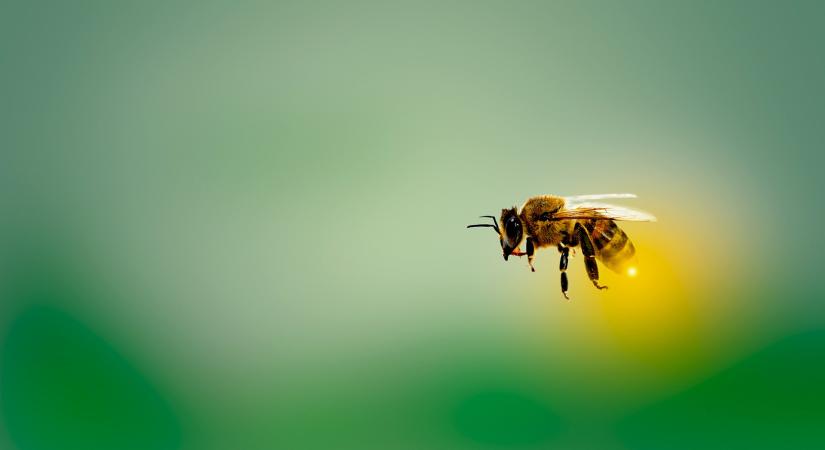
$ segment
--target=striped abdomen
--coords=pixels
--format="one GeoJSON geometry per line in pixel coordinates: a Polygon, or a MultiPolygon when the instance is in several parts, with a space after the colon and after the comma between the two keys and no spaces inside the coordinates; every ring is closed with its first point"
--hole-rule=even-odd
{"type": "Polygon", "coordinates": [[[633,261],[635,253],[635,247],[624,231],[619,228],[613,220],[586,220],[583,224],[589,235],[594,246],[597,259],[601,261],[605,266],[615,272],[624,274],[633,261]]]}

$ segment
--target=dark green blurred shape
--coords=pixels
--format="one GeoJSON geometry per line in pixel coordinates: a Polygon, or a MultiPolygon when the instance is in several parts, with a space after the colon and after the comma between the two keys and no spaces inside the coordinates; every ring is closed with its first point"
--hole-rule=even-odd
{"type": "Polygon", "coordinates": [[[454,418],[456,427],[461,434],[474,441],[488,444],[517,445],[535,444],[547,441],[557,435],[561,430],[561,421],[557,415],[535,398],[520,392],[507,390],[491,390],[479,392],[464,399],[456,409],[454,418]]]}
{"type": "Polygon", "coordinates": [[[676,396],[629,417],[621,423],[619,433],[630,449],[689,449],[706,448],[745,449],[764,448],[825,449],[825,330],[819,330],[784,339],[771,345],[727,370],[676,396]]]}
{"type": "Polygon", "coordinates": [[[179,447],[180,433],[177,420],[169,406],[145,377],[104,340],[84,325],[61,311],[51,307],[37,306],[25,310],[10,326],[2,354],[2,379],[0,383],[3,413],[10,436],[20,450],[87,449],[170,449],[179,447]]]}

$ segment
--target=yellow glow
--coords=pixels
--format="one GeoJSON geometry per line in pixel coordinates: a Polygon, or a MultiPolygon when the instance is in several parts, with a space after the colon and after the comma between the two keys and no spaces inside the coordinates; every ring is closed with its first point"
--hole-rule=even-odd
{"type": "Polygon", "coordinates": [[[627,271],[628,276],[633,277],[634,277],[637,275],[637,271],[636,267],[629,267],[627,271]]]}
{"type": "MultiPolygon", "coordinates": [[[[611,357],[619,365],[624,358],[665,369],[672,364],[683,364],[688,355],[702,354],[703,345],[702,328],[705,312],[693,288],[703,283],[684,283],[685,279],[703,279],[704,274],[696,272],[700,259],[696,249],[672,238],[674,232],[679,235],[680,229],[676,227],[669,230],[634,230],[633,238],[645,272],[643,277],[639,276],[640,265],[631,264],[618,275],[606,270],[602,271],[600,282],[610,287],[606,291],[591,288],[585,270],[570,270],[571,301],[569,311],[561,313],[557,303],[544,302],[558,321],[553,328],[542,322],[543,330],[564,330],[559,334],[568,340],[571,335],[578,334],[576,339],[579,344],[595,351],[609,348],[611,357]]],[[[554,279],[546,283],[551,288],[558,288],[554,279]]],[[[583,265],[580,258],[573,267],[583,265]]]]}

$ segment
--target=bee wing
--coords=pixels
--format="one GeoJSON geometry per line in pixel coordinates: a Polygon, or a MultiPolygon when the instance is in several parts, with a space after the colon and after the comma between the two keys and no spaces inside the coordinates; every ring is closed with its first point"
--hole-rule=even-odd
{"type": "Polygon", "coordinates": [[[605,194],[583,195],[564,197],[568,205],[596,200],[613,199],[618,199],[637,198],[636,194],[628,193],[611,193],[609,194],[605,194]]]}
{"type": "Polygon", "coordinates": [[[605,219],[621,221],[657,221],[654,216],[645,212],[615,205],[596,203],[580,203],[564,209],[553,215],[553,220],[582,219],[605,219]]]}

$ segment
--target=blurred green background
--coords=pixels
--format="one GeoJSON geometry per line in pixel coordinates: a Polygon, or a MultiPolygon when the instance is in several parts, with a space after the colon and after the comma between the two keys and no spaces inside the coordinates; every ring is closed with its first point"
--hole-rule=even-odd
{"type": "Polygon", "coordinates": [[[47,2],[5,0],[0,7],[0,231],[0,449],[534,449],[825,448],[825,290],[821,283],[825,129],[825,7],[822,2],[180,2],[47,2]],[[533,274],[522,260],[504,262],[494,234],[464,226],[539,194],[587,194],[632,191],[640,196],[626,204],[656,213],[659,222],[626,224],[642,262],[636,279],[602,273],[609,290],[598,292],[586,280],[581,256],[571,259],[571,303],[560,297],[556,251],[539,252],[533,274]]]}

